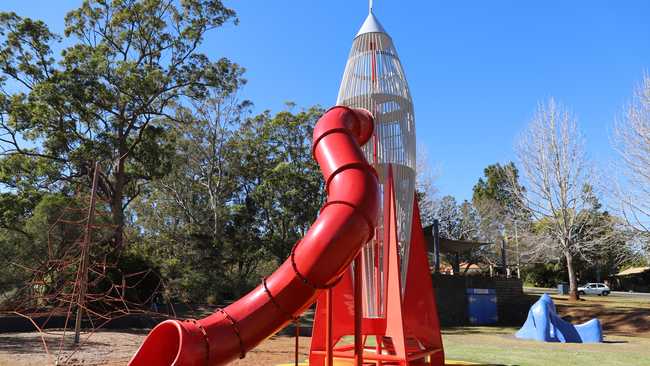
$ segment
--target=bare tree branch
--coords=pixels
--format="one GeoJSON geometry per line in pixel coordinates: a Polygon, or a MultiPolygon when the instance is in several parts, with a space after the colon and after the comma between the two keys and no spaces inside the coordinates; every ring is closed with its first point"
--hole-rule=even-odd
{"type": "Polygon", "coordinates": [[[620,157],[619,163],[616,167],[617,176],[615,180],[616,184],[615,194],[623,216],[632,227],[647,234],[650,233],[650,75],[645,74],[641,84],[635,91],[632,102],[627,106],[624,116],[615,122],[613,138],[613,144],[620,157]]]}
{"type": "Polygon", "coordinates": [[[518,200],[537,222],[533,231],[535,244],[531,248],[531,256],[556,260],[559,255],[564,257],[567,263],[572,298],[577,298],[577,281],[573,261],[577,256],[586,258],[600,242],[592,239],[596,236],[590,231],[600,229],[593,213],[594,205],[593,184],[595,176],[585,152],[583,140],[575,117],[552,99],[545,103],[540,103],[533,118],[515,146],[525,180],[526,191],[522,190],[511,176],[513,192],[521,199],[518,200]]]}

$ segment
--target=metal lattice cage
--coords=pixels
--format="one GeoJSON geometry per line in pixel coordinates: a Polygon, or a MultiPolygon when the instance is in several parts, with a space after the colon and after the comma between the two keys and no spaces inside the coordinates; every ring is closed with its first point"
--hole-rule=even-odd
{"type": "MultiPolygon", "coordinates": [[[[402,286],[406,283],[406,275],[408,260],[415,188],[416,144],[413,105],[409,89],[402,66],[391,38],[384,30],[371,11],[354,40],[348,59],[338,95],[337,104],[358,108],[364,108],[372,112],[375,118],[375,134],[372,142],[365,145],[363,149],[367,159],[374,165],[379,175],[382,189],[386,186],[388,175],[388,167],[392,165],[393,185],[395,194],[402,286]]],[[[380,219],[377,234],[374,239],[365,246],[363,251],[365,300],[364,315],[368,317],[382,317],[384,313],[383,285],[385,272],[383,256],[383,219],[380,219]]],[[[383,208],[378,215],[383,218],[383,208]]]]}

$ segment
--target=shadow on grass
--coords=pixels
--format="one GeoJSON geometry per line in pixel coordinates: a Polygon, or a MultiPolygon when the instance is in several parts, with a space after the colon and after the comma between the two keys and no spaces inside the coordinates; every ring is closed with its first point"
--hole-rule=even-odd
{"type": "Polygon", "coordinates": [[[598,318],[603,326],[605,332],[611,331],[623,334],[628,334],[632,336],[638,336],[643,333],[650,337],[650,310],[646,308],[639,308],[597,304],[586,304],[580,303],[575,305],[558,305],[558,310],[565,317],[569,317],[572,322],[585,322],[592,318],[598,318]]]}
{"type": "Polygon", "coordinates": [[[446,362],[445,366],[459,366],[463,365],[472,366],[521,366],[517,364],[508,364],[510,365],[502,364],[493,364],[477,363],[467,362],[457,361],[459,362],[450,361],[450,363],[446,362]]]}
{"type": "Polygon", "coordinates": [[[497,335],[512,335],[516,330],[515,328],[499,327],[497,326],[493,327],[487,326],[479,327],[458,326],[454,327],[445,327],[441,330],[443,334],[452,335],[467,335],[474,334],[497,335]]]}

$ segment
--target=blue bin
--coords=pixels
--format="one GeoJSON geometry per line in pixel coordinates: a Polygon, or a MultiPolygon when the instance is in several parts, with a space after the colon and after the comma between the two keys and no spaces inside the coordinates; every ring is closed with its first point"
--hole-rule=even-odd
{"type": "Polygon", "coordinates": [[[466,290],[468,305],[468,315],[470,324],[475,325],[484,325],[493,324],[498,321],[497,304],[497,298],[495,289],[482,289],[470,288],[466,290]]]}

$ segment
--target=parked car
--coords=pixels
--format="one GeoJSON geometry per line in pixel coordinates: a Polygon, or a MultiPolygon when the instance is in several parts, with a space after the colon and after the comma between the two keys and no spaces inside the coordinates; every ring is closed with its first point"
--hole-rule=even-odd
{"type": "Polygon", "coordinates": [[[578,288],[578,293],[581,295],[594,295],[605,296],[609,295],[611,291],[609,287],[602,283],[587,283],[587,284],[578,288]]]}

